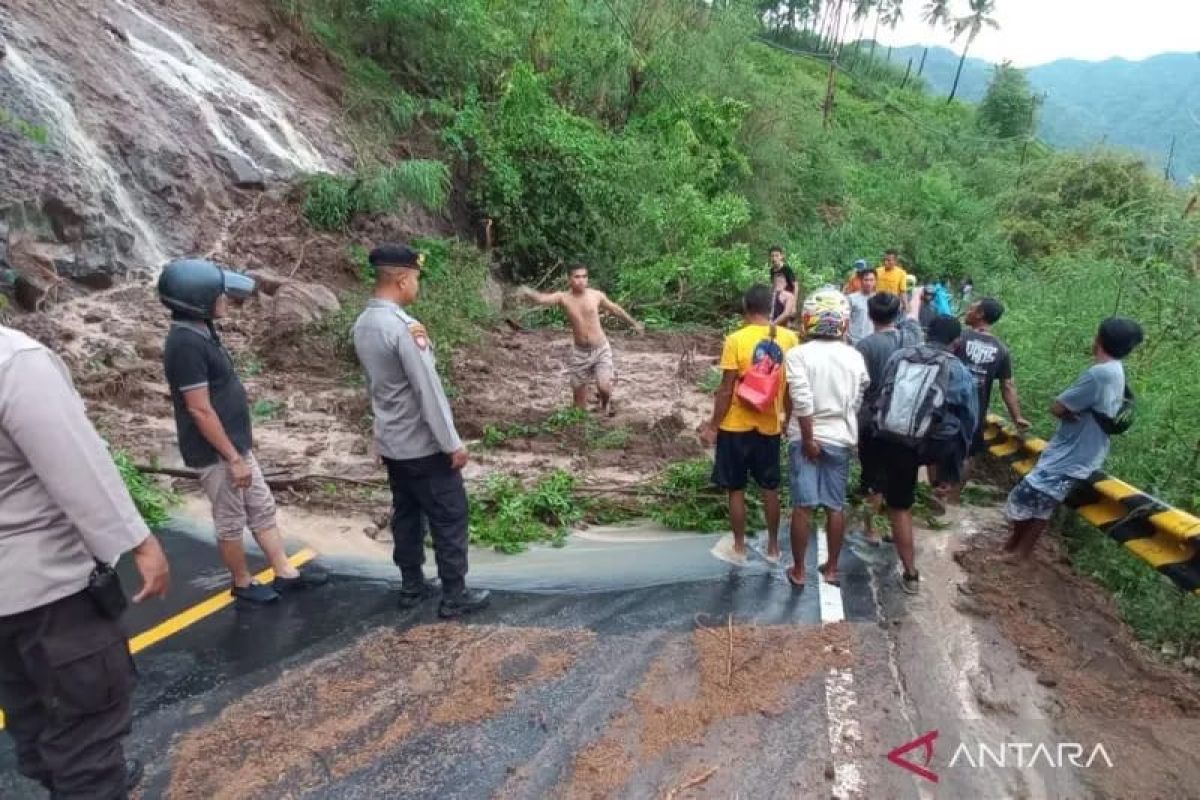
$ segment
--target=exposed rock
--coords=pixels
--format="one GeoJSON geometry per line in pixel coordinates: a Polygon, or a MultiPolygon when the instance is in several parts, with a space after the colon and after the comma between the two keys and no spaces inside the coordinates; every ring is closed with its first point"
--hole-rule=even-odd
{"type": "Polygon", "coordinates": [[[24,233],[16,233],[9,238],[8,261],[16,275],[15,298],[18,304],[27,311],[41,310],[49,300],[54,299],[53,294],[63,280],[58,275],[56,263],[59,258],[72,255],[68,247],[64,255],[63,246],[39,242],[24,233]]]}
{"type": "Polygon", "coordinates": [[[237,188],[252,190],[264,190],[266,187],[264,175],[251,163],[239,154],[226,152],[215,154],[214,159],[219,167],[237,188]]]}
{"type": "Polygon", "coordinates": [[[279,329],[295,329],[315,322],[327,313],[332,313],[340,310],[340,304],[336,295],[327,287],[314,284],[294,282],[284,284],[276,292],[270,305],[272,318],[279,329]]]}
{"type": "Polygon", "coordinates": [[[263,269],[249,270],[246,275],[256,281],[256,291],[267,296],[274,296],[279,289],[289,280],[269,270],[263,269]]]}
{"type": "Polygon", "coordinates": [[[47,220],[57,240],[63,243],[81,242],[85,235],[85,218],[60,197],[56,196],[49,196],[43,200],[41,211],[47,220]]]}

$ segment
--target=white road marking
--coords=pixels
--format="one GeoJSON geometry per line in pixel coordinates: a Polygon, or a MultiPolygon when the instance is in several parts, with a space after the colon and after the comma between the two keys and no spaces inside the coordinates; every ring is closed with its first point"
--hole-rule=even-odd
{"type": "MultiPolygon", "coordinates": [[[[850,668],[831,668],[825,678],[825,697],[829,737],[834,774],[831,796],[839,800],[846,800],[864,796],[865,787],[861,772],[856,761],[857,751],[863,740],[856,713],[858,703],[853,684],[853,674],[850,668]]],[[[817,584],[821,624],[843,622],[845,618],[841,588],[824,582],[819,573],[812,578],[817,584]]],[[[818,529],[816,533],[819,565],[828,560],[828,549],[825,531],[818,529]]]]}

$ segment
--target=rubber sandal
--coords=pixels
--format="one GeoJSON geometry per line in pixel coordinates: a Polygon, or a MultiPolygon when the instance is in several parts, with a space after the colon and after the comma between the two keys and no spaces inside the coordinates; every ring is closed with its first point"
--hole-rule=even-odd
{"type": "Polygon", "coordinates": [[[786,572],[786,575],[789,583],[795,590],[802,591],[805,587],[805,581],[798,581],[794,578],[793,571],[790,567],[786,572]]]}
{"type": "Polygon", "coordinates": [[[818,566],[818,571],[821,575],[823,580],[830,585],[840,588],[840,579],[829,580],[826,575],[828,564],[826,563],[818,566]]]}

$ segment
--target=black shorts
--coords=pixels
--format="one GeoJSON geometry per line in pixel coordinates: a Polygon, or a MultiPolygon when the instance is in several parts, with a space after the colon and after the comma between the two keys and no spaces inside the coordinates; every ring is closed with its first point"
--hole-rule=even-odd
{"type": "Polygon", "coordinates": [[[721,430],[718,435],[711,481],[715,486],[732,491],[740,491],[746,488],[748,476],[752,476],[761,489],[773,491],[778,489],[781,481],[781,438],[779,434],[768,436],[755,431],[741,432],[732,432],[721,430]]]}
{"type": "Polygon", "coordinates": [[[882,472],[883,480],[882,489],[886,505],[889,509],[900,510],[910,510],[915,502],[916,487],[921,459],[914,448],[884,439],[876,439],[878,455],[884,467],[882,472]]]}
{"type": "Polygon", "coordinates": [[[858,446],[858,451],[860,463],[860,485],[859,490],[862,495],[869,495],[882,492],[885,486],[887,467],[886,455],[882,451],[882,442],[872,434],[868,425],[862,425],[860,429],[860,436],[858,446]]]}
{"type": "Polygon", "coordinates": [[[984,424],[982,421],[976,430],[968,451],[968,456],[973,458],[985,452],[987,448],[987,443],[985,442],[983,434],[984,430],[984,424]]]}

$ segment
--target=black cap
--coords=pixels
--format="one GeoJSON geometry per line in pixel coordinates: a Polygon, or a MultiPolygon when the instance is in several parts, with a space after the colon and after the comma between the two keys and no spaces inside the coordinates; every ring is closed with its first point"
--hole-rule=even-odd
{"type": "Polygon", "coordinates": [[[384,243],[371,250],[368,257],[369,264],[374,267],[403,267],[420,270],[424,262],[424,255],[416,250],[403,243],[384,243]]]}

